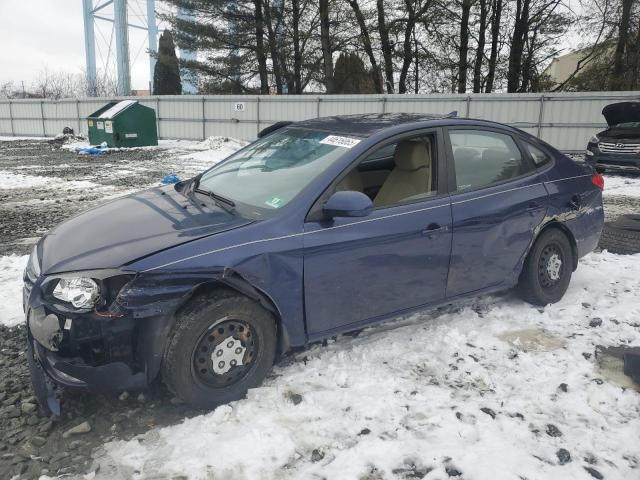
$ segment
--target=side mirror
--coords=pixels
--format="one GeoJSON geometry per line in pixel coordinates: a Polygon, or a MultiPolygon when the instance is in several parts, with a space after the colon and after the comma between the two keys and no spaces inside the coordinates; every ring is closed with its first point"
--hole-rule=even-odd
{"type": "Polygon", "coordinates": [[[343,217],[363,217],[369,215],[373,209],[373,204],[370,198],[363,193],[355,191],[338,191],[331,196],[323,206],[323,211],[326,218],[343,217]]]}

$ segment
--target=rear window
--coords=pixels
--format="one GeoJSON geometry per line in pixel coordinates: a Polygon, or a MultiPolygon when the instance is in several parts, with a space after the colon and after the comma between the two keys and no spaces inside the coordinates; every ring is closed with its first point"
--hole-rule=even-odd
{"type": "Polygon", "coordinates": [[[494,132],[475,130],[454,130],[449,133],[452,147],[455,167],[456,181],[458,191],[472,190],[508,180],[530,172],[531,168],[523,158],[519,149],[511,136],[494,132]]]}
{"type": "Polygon", "coordinates": [[[544,152],[538,148],[528,143],[524,142],[526,148],[536,166],[541,166],[550,161],[550,157],[544,152]]]}

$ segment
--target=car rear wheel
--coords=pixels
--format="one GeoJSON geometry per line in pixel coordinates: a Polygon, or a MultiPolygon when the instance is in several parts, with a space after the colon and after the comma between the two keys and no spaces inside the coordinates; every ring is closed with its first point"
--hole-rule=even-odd
{"type": "Polygon", "coordinates": [[[186,403],[194,408],[207,409],[244,397],[248,389],[259,385],[266,376],[274,362],[276,347],[276,324],[273,316],[253,300],[231,292],[221,291],[213,295],[197,297],[178,317],[167,347],[163,363],[162,378],[172,392],[186,403]]]}
{"type": "Polygon", "coordinates": [[[524,267],[519,280],[518,291],[521,297],[526,301],[535,305],[545,305],[559,301],[567,290],[571,277],[574,265],[572,248],[566,235],[558,229],[552,228],[542,233],[536,241],[525,261],[524,267]]]}

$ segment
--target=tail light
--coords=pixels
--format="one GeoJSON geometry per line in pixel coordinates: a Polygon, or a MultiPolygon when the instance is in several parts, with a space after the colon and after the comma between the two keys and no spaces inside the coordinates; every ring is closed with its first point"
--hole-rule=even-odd
{"type": "Polygon", "coordinates": [[[592,183],[602,191],[604,188],[604,176],[598,173],[596,173],[592,175],[591,179],[592,183]]]}

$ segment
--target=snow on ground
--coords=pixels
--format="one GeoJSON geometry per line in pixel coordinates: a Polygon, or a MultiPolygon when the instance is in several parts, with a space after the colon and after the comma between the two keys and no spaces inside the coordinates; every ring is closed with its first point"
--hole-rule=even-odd
{"type": "Polygon", "coordinates": [[[170,427],[154,430],[133,440],[108,443],[98,458],[102,465],[96,478],[210,478],[243,479],[330,478],[351,479],[414,478],[443,479],[457,471],[466,479],[591,479],[586,468],[594,469],[608,479],[636,479],[640,470],[640,393],[616,384],[599,370],[594,354],[596,345],[640,344],[640,255],[621,256],[597,252],[582,259],[564,300],[554,305],[536,309],[510,294],[486,297],[432,313],[420,314],[363,331],[357,338],[343,336],[325,346],[316,345],[278,366],[262,387],[251,390],[247,398],[170,427]],[[570,454],[571,462],[561,466],[562,448],[570,454]]]}
{"type": "MultiPolygon", "coordinates": [[[[125,147],[127,148],[110,147],[102,149],[106,152],[123,151],[148,150],[193,150],[197,151],[212,150],[216,150],[228,147],[235,151],[248,143],[244,141],[220,136],[213,136],[201,141],[193,140],[169,139],[160,139],[157,146],[125,147]]],[[[75,151],[91,146],[88,139],[79,139],[62,145],[61,148],[66,150],[75,151]]]]}
{"type": "Polygon", "coordinates": [[[24,322],[24,314],[22,308],[22,276],[28,260],[28,256],[23,256],[12,255],[8,256],[0,256],[0,323],[10,327],[17,325],[24,322]]]}
{"type": "MultiPolygon", "coordinates": [[[[594,355],[595,345],[640,345],[640,256],[617,256],[603,251],[582,259],[565,298],[558,304],[538,309],[526,304],[510,293],[471,300],[463,304],[411,316],[368,329],[356,337],[342,336],[324,346],[315,345],[280,362],[264,385],[249,392],[248,398],[166,428],[154,429],[134,440],[109,442],[96,456],[101,466],[96,478],[200,478],[251,479],[324,478],[356,479],[409,478],[444,479],[460,471],[464,479],[593,479],[587,468],[600,473],[608,480],[639,478],[640,458],[640,394],[631,387],[627,377],[602,369],[594,355]],[[572,460],[562,466],[559,457],[566,459],[565,450],[572,460]]],[[[215,137],[202,142],[163,140],[158,148],[170,151],[169,157],[147,161],[128,160],[102,164],[94,172],[90,157],[80,180],[35,176],[36,170],[0,171],[0,189],[35,188],[86,183],[106,189],[100,195],[121,195],[129,186],[113,191],[92,181],[134,175],[160,162],[162,170],[188,179],[242,147],[245,142],[215,137]]],[[[10,326],[22,322],[21,279],[27,256],[0,256],[0,321],[10,326]]],[[[606,175],[605,196],[640,198],[640,178],[606,175]]],[[[60,163],[50,168],[69,167],[60,163]]]]}
{"type": "Polygon", "coordinates": [[[205,140],[192,145],[179,147],[182,150],[186,150],[189,152],[174,157],[174,169],[180,169],[186,174],[192,176],[209,168],[229,156],[249,143],[245,141],[223,137],[210,137],[205,140]]]}
{"type": "MultiPolygon", "coordinates": [[[[154,150],[166,150],[170,156],[166,165],[167,173],[179,174],[182,179],[191,177],[209,168],[249,143],[245,141],[226,137],[214,136],[201,141],[183,140],[159,140],[159,146],[127,148],[103,148],[106,154],[119,151],[154,150]]],[[[75,152],[90,146],[88,140],[80,140],[64,144],[61,148],[75,152]]],[[[125,175],[131,172],[130,168],[142,170],[148,167],[135,167],[129,162],[124,169],[119,167],[113,172],[118,175],[125,175]]]]}
{"type": "Polygon", "coordinates": [[[36,188],[41,189],[54,189],[65,188],[76,189],[93,188],[98,186],[97,184],[89,181],[71,181],[60,178],[53,177],[35,176],[20,174],[16,174],[5,171],[0,171],[0,190],[36,188]]]}
{"type": "Polygon", "coordinates": [[[19,141],[29,141],[31,140],[36,141],[40,141],[51,140],[51,137],[47,137],[27,136],[0,136],[0,142],[19,141]]]}
{"type": "Polygon", "coordinates": [[[639,186],[640,182],[640,178],[635,176],[628,176],[606,175],[605,178],[605,187],[604,194],[611,196],[627,196],[636,198],[640,198],[640,190],[639,186]]]}

